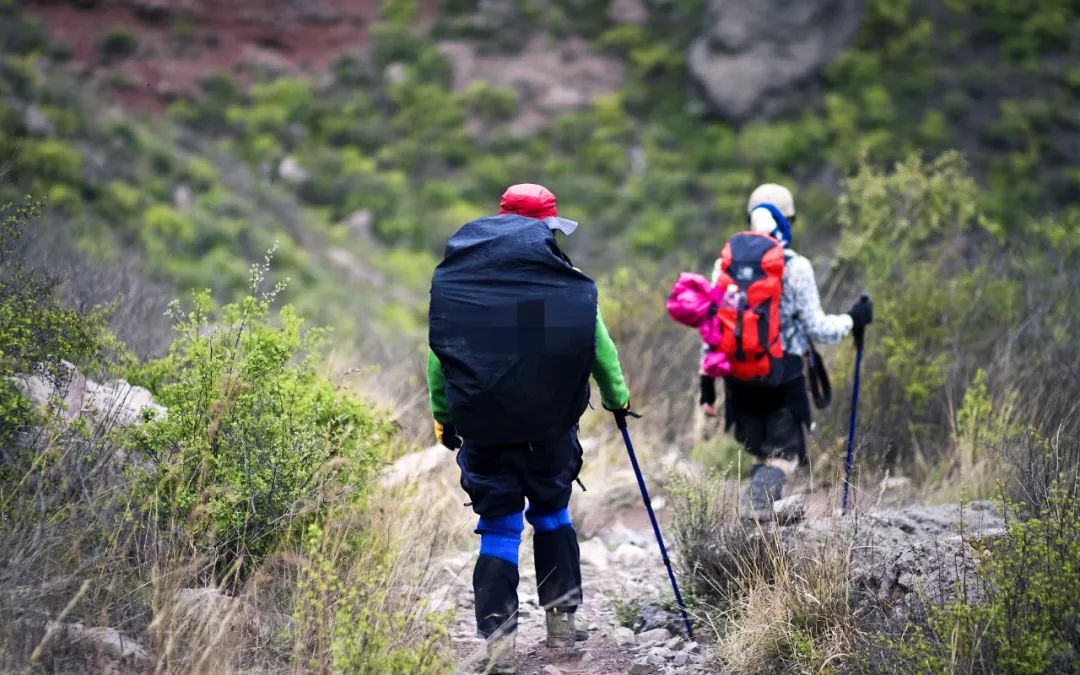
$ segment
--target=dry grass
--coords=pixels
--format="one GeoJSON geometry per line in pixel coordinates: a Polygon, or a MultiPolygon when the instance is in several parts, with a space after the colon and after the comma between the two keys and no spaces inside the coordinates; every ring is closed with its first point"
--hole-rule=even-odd
{"type": "Polygon", "coordinates": [[[720,639],[719,645],[725,665],[740,672],[760,672],[779,669],[794,672],[822,672],[831,665],[835,667],[854,652],[859,642],[851,598],[851,548],[838,541],[839,546],[823,546],[812,552],[795,556],[775,549],[763,569],[752,569],[742,578],[739,598],[725,613],[727,628],[720,639]]]}
{"type": "Polygon", "coordinates": [[[715,645],[713,652],[716,667],[743,672],[826,672],[853,653],[863,639],[853,615],[851,569],[854,536],[850,530],[830,529],[817,544],[794,546],[784,537],[791,536],[773,524],[744,521],[738,517],[733,496],[738,484],[720,473],[707,480],[691,479],[677,489],[675,531],[684,579],[688,580],[698,622],[715,645]]]}
{"type": "MultiPolygon", "coordinates": [[[[185,522],[151,522],[155,513],[174,513],[166,495],[154,495],[159,505],[133,502],[131,487],[141,468],[120,445],[121,431],[109,419],[84,421],[72,428],[42,428],[5,451],[5,480],[0,483],[0,540],[5,541],[0,580],[0,670],[91,671],[112,668],[159,673],[261,671],[446,672],[448,642],[439,617],[427,611],[434,558],[446,539],[436,516],[372,489],[370,507],[355,507],[327,486],[326,498],[335,500],[316,525],[287,542],[229,589],[206,586],[208,563],[178,545],[185,522]]],[[[292,511],[301,516],[312,504],[297,504],[292,511]]]]}

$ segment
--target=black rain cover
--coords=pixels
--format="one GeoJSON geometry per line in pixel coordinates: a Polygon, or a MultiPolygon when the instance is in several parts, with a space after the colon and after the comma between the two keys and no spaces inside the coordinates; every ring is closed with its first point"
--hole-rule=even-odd
{"type": "Polygon", "coordinates": [[[548,440],[564,433],[577,422],[589,402],[589,376],[594,361],[597,291],[594,281],[573,267],[556,245],[553,233],[543,221],[514,215],[502,215],[470,221],[449,239],[444,260],[436,269],[432,281],[429,314],[429,344],[442,364],[451,416],[458,431],[465,439],[486,445],[548,440]]]}

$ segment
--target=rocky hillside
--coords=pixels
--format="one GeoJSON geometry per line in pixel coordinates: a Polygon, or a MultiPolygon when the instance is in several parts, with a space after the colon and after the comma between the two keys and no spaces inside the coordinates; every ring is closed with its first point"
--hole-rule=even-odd
{"type": "Polygon", "coordinates": [[[277,2],[270,0],[253,0],[223,4],[206,0],[77,0],[69,2],[27,3],[27,8],[46,23],[52,36],[67,46],[70,67],[102,83],[115,78],[130,84],[117,93],[120,101],[130,107],[160,111],[175,99],[199,95],[199,82],[211,73],[224,72],[248,81],[248,73],[264,68],[280,72],[317,74],[325,71],[340,54],[367,48],[369,26],[378,17],[378,0],[359,2],[336,0],[309,2],[277,2]]]}
{"type": "Polygon", "coordinates": [[[541,181],[558,193],[562,213],[584,223],[565,248],[601,284],[601,305],[642,418],[633,433],[701,633],[697,644],[663,632],[678,629],[621,442],[600,411],[581,420],[589,448],[574,515],[586,560],[591,636],[584,651],[555,655],[537,647],[540,613],[533,605],[521,635],[527,672],[1075,672],[1080,652],[1080,483],[1080,356],[1076,290],[1080,282],[1080,105],[1079,8],[1067,0],[456,0],[357,2],[333,0],[0,0],[0,542],[0,670],[444,672],[475,663],[466,578],[476,543],[449,452],[411,453],[431,438],[423,371],[426,287],[449,233],[492,208],[507,183],[541,181]],[[695,412],[698,337],[667,319],[661,301],[679,269],[707,269],[728,234],[744,222],[747,193],[762,180],[790,183],[800,204],[793,243],[813,260],[826,309],[840,312],[863,290],[875,297],[876,319],[867,334],[855,444],[855,514],[838,518],[831,490],[842,470],[855,358],[850,342],[824,349],[836,392],[832,408],[816,411],[808,466],[796,482],[810,513],[801,523],[745,525],[730,508],[749,462],[737,443],[695,412]]]}

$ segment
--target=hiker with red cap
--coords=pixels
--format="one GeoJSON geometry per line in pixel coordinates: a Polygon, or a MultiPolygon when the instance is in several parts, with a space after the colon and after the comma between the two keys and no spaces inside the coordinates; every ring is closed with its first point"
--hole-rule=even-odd
{"type": "Polygon", "coordinates": [[[456,450],[462,485],[479,519],[480,550],[473,575],[477,629],[487,646],[487,672],[514,674],[518,600],[518,552],[525,521],[532,525],[539,602],[545,608],[548,647],[571,647],[589,634],[576,628],[575,613],[582,600],[578,539],[568,509],[572,488],[582,467],[582,449],[577,436],[578,420],[590,402],[589,376],[599,385],[602,406],[618,416],[629,412],[629,395],[615,348],[598,309],[596,285],[559,248],[554,233],[572,234],[579,224],[559,216],[555,194],[541,185],[522,184],[509,187],[501,198],[500,214],[469,222],[449,239],[445,256],[433,275],[429,316],[428,382],[436,437],[447,449],[456,450]]]}

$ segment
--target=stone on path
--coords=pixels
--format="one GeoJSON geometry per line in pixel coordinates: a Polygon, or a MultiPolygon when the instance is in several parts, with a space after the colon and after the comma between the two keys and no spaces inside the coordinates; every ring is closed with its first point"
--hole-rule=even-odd
{"type": "Polygon", "coordinates": [[[625,627],[619,627],[614,630],[612,637],[616,644],[620,646],[624,646],[634,644],[636,640],[633,631],[625,627]]]}
{"type": "Polygon", "coordinates": [[[633,544],[625,543],[618,546],[612,556],[616,563],[632,567],[645,562],[650,558],[650,552],[639,546],[633,544]]]}
{"type": "Polygon", "coordinates": [[[590,565],[599,570],[606,570],[609,564],[608,557],[608,551],[603,541],[595,537],[580,543],[580,557],[581,561],[590,565]]]}
{"type": "Polygon", "coordinates": [[[648,673],[652,672],[653,668],[647,661],[641,660],[643,661],[636,661],[632,663],[628,671],[629,675],[648,675],[648,673]]]}
{"type": "Polygon", "coordinates": [[[800,521],[805,517],[806,511],[806,496],[803,494],[795,494],[788,497],[778,500],[773,503],[773,513],[777,521],[781,524],[788,524],[800,521]]]}
{"type": "Polygon", "coordinates": [[[670,632],[665,628],[658,628],[640,633],[635,637],[638,644],[645,645],[661,642],[665,642],[671,638],[670,632]]]}

